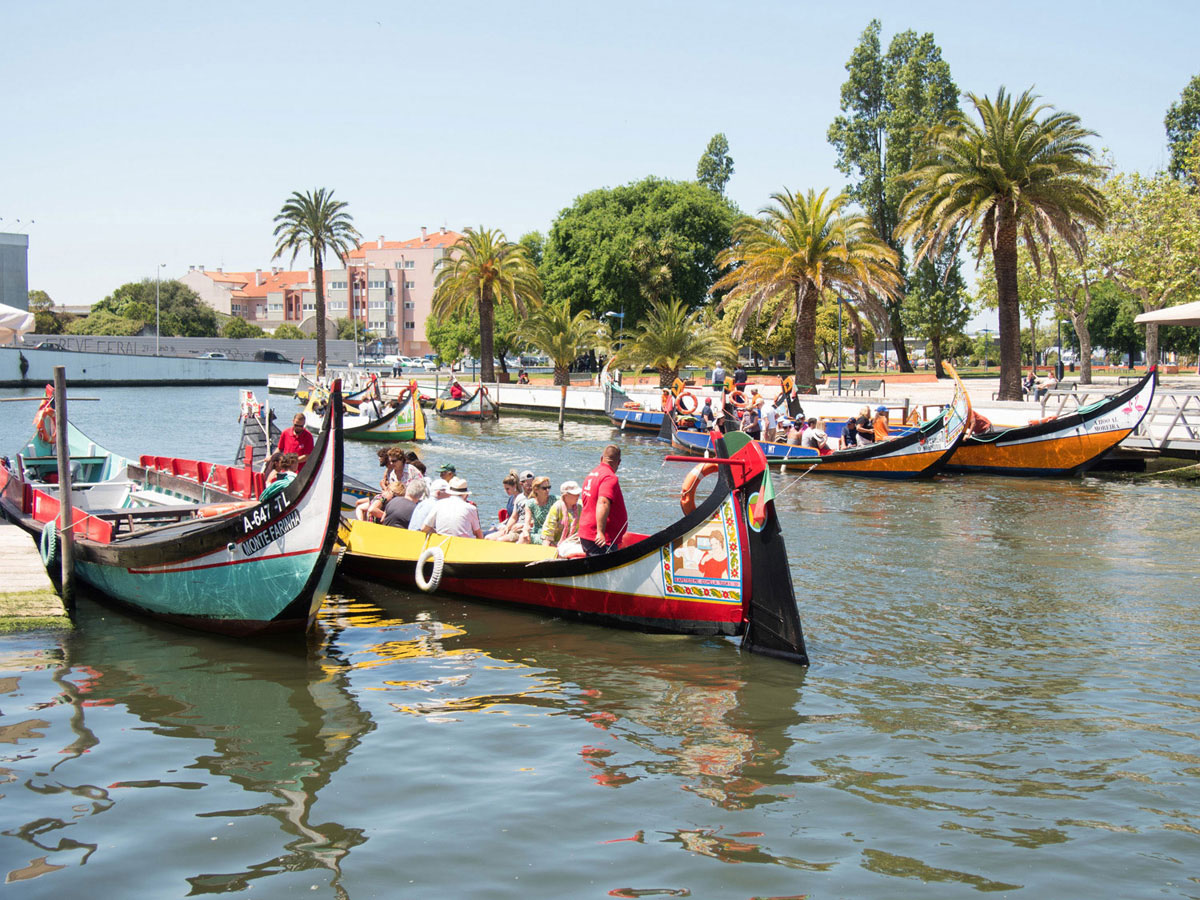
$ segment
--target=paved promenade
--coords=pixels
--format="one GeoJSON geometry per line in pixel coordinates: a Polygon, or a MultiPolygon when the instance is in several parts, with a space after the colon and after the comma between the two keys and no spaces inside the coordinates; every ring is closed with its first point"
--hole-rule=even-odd
{"type": "Polygon", "coordinates": [[[17,526],[0,520],[0,566],[4,571],[4,578],[0,582],[0,631],[17,630],[28,627],[69,627],[70,623],[62,602],[47,574],[34,539],[17,526]]]}

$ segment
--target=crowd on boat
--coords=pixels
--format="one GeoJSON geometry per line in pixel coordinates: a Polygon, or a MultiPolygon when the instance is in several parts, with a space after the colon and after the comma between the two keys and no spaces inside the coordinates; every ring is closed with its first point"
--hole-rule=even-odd
{"type": "Polygon", "coordinates": [[[519,544],[535,544],[557,548],[560,556],[595,555],[615,547],[626,529],[628,519],[616,472],[620,464],[620,449],[613,444],[605,448],[599,465],[587,476],[588,491],[572,478],[561,482],[555,495],[550,476],[511,469],[500,482],[506,498],[493,525],[484,530],[476,504],[472,500],[468,480],[459,474],[454,463],[442,463],[435,478],[416,452],[398,445],[378,450],[379,465],[384,469],[377,494],[358,501],[355,511],[356,519],[414,531],[519,544]]]}

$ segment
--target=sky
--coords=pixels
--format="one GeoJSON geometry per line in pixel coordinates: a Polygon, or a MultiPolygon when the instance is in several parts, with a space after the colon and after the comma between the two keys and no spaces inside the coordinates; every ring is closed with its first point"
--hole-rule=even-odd
{"type": "Polygon", "coordinates": [[[29,288],[46,290],[59,305],[90,305],[127,281],[183,275],[191,264],[240,272],[271,265],[273,218],[292,191],[327,187],[344,201],[364,239],[408,240],[427,228],[499,227],[513,240],[534,229],[546,233],[559,212],[587,191],[654,177],[689,180],[712,135],[724,132],[736,167],[725,193],[746,213],[758,212],[775,191],[845,186],[825,134],[838,112],[847,59],[871,18],[881,19],[883,47],[898,31],[932,32],[960,89],[984,95],[1033,87],[1046,103],[1077,114],[1120,169],[1153,172],[1167,163],[1163,115],[1200,68],[1200,2],[1173,2],[934,2],[837,4],[806,2],[607,2],[414,3],[208,2],[39,2],[4,4],[5,37],[0,55],[0,230],[29,233],[29,288]]]}

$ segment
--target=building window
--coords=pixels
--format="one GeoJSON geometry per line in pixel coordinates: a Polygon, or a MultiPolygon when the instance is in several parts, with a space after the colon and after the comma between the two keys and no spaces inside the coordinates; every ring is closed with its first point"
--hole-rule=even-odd
{"type": "Polygon", "coordinates": [[[415,289],[416,285],[415,281],[408,281],[406,280],[404,284],[405,289],[411,290],[415,289]]]}
{"type": "Polygon", "coordinates": [[[404,324],[404,328],[406,331],[415,330],[415,323],[407,320],[404,324]]]}
{"type": "MultiPolygon", "coordinates": [[[[415,260],[404,260],[404,269],[411,269],[415,268],[415,260]]],[[[399,263],[397,265],[399,268],[399,263]]]]}
{"type": "Polygon", "coordinates": [[[236,315],[240,315],[241,311],[241,304],[231,304],[231,312],[236,315]]]}
{"type": "Polygon", "coordinates": [[[407,310],[411,310],[415,309],[415,301],[404,301],[404,308],[407,310]]]}

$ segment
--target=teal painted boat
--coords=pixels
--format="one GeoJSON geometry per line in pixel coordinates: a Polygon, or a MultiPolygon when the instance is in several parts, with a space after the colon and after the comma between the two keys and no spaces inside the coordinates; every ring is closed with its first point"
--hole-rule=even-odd
{"type": "MultiPolygon", "coordinates": [[[[102,449],[73,427],[69,435],[75,576],[118,603],[142,613],[198,629],[236,635],[304,630],[313,622],[331,582],[338,557],[333,552],[341,509],[343,454],[340,403],[333,402],[309,460],[296,477],[262,488],[262,475],[251,469],[144,454],[136,463],[102,449]]],[[[58,475],[52,440],[42,415],[37,435],[17,458],[16,469],[0,465],[0,513],[42,541],[44,556],[54,557],[51,545],[61,529],[58,475]]]]}

